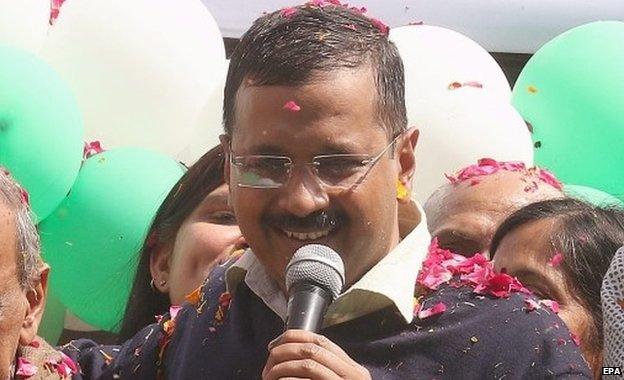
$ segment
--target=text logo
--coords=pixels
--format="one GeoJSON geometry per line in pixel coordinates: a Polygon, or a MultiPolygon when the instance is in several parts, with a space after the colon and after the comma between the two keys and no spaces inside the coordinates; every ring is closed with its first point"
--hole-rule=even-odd
{"type": "Polygon", "coordinates": [[[602,375],[622,375],[623,373],[622,368],[620,367],[602,367],[602,375]]]}

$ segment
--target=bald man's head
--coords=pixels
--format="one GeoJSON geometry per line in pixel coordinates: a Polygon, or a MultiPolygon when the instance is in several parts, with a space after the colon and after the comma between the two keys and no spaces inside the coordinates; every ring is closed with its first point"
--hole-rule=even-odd
{"type": "Polygon", "coordinates": [[[433,237],[437,237],[441,246],[467,256],[480,252],[488,256],[489,243],[497,227],[511,213],[528,204],[543,200],[564,197],[560,183],[548,172],[538,168],[527,168],[520,163],[497,162],[493,160],[480,160],[477,165],[472,165],[459,171],[455,176],[449,176],[450,183],[444,185],[437,189],[426,202],[424,207],[427,218],[428,228],[433,237]]]}

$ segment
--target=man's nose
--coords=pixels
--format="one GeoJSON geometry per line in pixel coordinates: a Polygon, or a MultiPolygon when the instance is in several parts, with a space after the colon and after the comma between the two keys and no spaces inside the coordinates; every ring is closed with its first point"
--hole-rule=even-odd
{"type": "Polygon", "coordinates": [[[288,212],[293,215],[301,218],[305,217],[317,211],[322,210],[327,208],[329,204],[329,196],[317,178],[312,168],[307,166],[295,167],[287,183],[281,187],[278,204],[281,209],[288,212]]]}

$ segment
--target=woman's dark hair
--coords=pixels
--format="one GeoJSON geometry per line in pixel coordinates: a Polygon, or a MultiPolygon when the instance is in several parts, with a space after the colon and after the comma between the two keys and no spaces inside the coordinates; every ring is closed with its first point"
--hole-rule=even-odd
{"type": "Polygon", "coordinates": [[[377,92],[377,114],[389,137],[397,135],[407,128],[405,99],[404,68],[396,46],[388,39],[386,26],[378,20],[367,17],[362,10],[341,5],[334,0],[312,2],[289,9],[288,15],[278,11],[260,17],[242,37],[232,54],[224,94],[223,123],[227,134],[231,136],[235,120],[236,93],[244,82],[254,86],[273,85],[296,86],[316,79],[318,74],[329,73],[342,68],[356,68],[369,66],[374,73],[377,92]]]}
{"type": "Polygon", "coordinates": [[[498,228],[492,240],[490,250],[492,257],[495,258],[497,248],[506,235],[517,228],[532,222],[549,219],[554,221],[549,237],[554,249],[563,255],[563,260],[560,265],[565,277],[566,285],[572,294],[591,314],[593,326],[591,326],[593,333],[588,336],[589,340],[584,342],[587,348],[599,353],[603,346],[603,327],[600,292],[603,278],[615,253],[624,243],[624,210],[616,207],[597,207],[576,199],[565,198],[542,201],[528,205],[511,214],[498,228]]]}
{"type": "Polygon", "coordinates": [[[153,290],[151,286],[150,257],[157,248],[173,242],[181,225],[206,196],[224,183],[223,171],[224,163],[223,151],[220,145],[206,153],[193,165],[187,171],[173,187],[157,211],[138,256],[138,264],[131,292],[126,307],[120,330],[119,341],[123,342],[132,337],[142,328],[154,322],[155,315],[160,315],[167,312],[171,303],[168,295],[153,290]]]}

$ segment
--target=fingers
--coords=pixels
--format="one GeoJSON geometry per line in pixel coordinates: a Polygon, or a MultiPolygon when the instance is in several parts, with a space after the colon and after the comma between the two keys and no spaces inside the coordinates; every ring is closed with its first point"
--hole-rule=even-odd
{"type": "Polygon", "coordinates": [[[325,366],[311,359],[302,359],[300,360],[295,360],[279,363],[274,366],[265,374],[263,374],[263,380],[274,380],[288,378],[321,379],[326,380],[339,380],[343,378],[325,366]]]}
{"type": "Polygon", "coordinates": [[[265,367],[266,372],[262,374],[268,374],[269,368],[273,374],[276,371],[282,375],[283,373],[305,375],[304,377],[309,377],[312,375],[325,375],[327,370],[342,377],[351,371],[353,366],[349,363],[344,361],[332,352],[325,348],[313,343],[285,343],[273,348],[265,367]]]}
{"type": "Polygon", "coordinates": [[[289,330],[269,344],[270,355],[262,373],[263,379],[303,378],[332,380],[337,379],[370,379],[368,371],[353,360],[338,346],[324,336],[301,330],[289,330]]]}
{"type": "Polygon", "coordinates": [[[290,343],[311,343],[330,351],[340,359],[352,365],[359,365],[355,361],[350,358],[340,347],[324,336],[303,330],[288,330],[273,341],[269,343],[269,350],[280,345],[290,343]]]}

